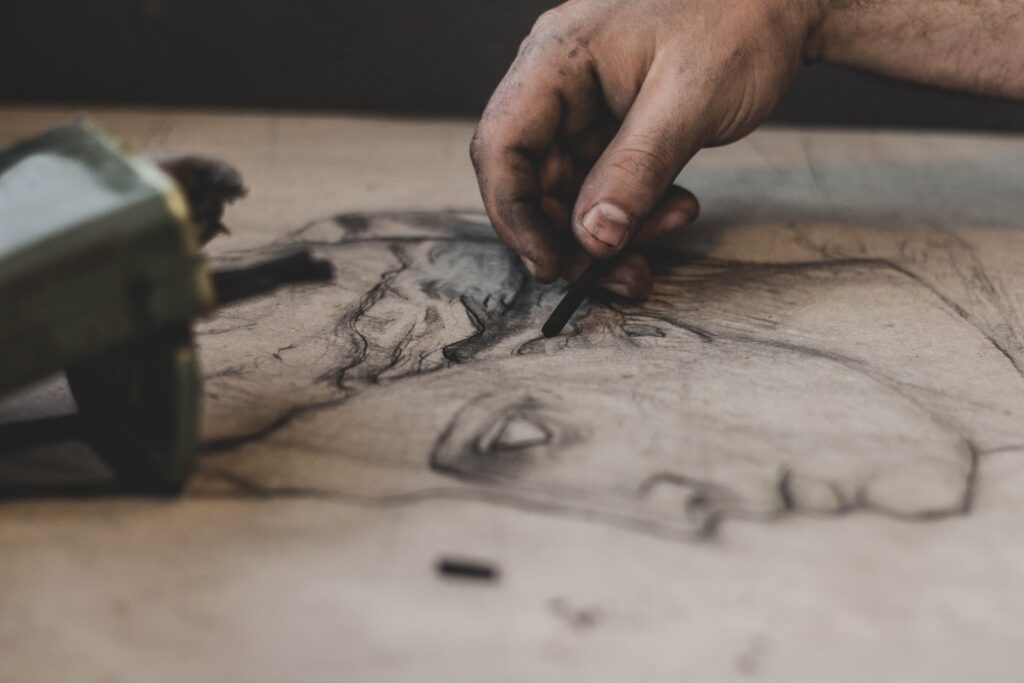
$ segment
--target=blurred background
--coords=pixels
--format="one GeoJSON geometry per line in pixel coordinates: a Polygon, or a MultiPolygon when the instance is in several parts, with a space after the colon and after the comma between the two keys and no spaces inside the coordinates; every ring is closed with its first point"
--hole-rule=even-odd
{"type": "MultiPolygon", "coordinates": [[[[212,106],[361,111],[404,115],[477,116],[537,15],[557,2],[545,0],[109,0],[0,0],[0,103],[52,103],[212,106]]],[[[904,84],[846,70],[817,66],[808,68],[776,114],[775,122],[804,124],[1008,130],[1024,130],[1024,104],[974,97],[904,84]]]]}

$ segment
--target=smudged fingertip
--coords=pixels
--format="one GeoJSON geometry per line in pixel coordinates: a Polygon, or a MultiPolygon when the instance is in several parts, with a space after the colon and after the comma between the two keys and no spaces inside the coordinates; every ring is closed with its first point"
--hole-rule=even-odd
{"type": "Polygon", "coordinates": [[[691,223],[695,221],[699,218],[701,211],[700,203],[697,197],[691,193],[687,191],[684,197],[683,203],[684,203],[683,211],[688,215],[688,223],[691,223]]]}
{"type": "Polygon", "coordinates": [[[528,256],[522,256],[521,260],[524,266],[533,278],[545,284],[549,284],[557,280],[560,272],[559,267],[553,267],[539,260],[533,260],[528,256]]]}
{"type": "Polygon", "coordinates": [[[636,301],[644,300],[648,297],[653,287],[653,276],[649,264],[642,254],[634,251],[625,255],[616,265],[601,284],[601,286],[623,297],[636,301]]]}
{"type": "Polygon", "coordinates": [[[650,294],[653,284],[649,273],[631,273],[626,276],[613,276],[601,282],[601,288],[633,301],[644,301],[650,294]]]}

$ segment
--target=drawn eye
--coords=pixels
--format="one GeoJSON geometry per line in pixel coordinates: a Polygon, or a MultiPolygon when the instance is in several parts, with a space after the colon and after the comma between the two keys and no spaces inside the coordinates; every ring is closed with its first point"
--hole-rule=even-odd
{"type": "Polygon", "coordinates": [[[433,470],[469,479],[502,479],[517,478],[533,467],[541,464],[563,444],[567,430],[562,429],[542,402],[528,394],[512,395],[485,395],[471,401],[456,414],[433,448],[429,459],[433,470]]]}
{"type": "Polygon", "coordinates": [[[484,454],[496,451],[509,451],[525,449],[546,444],[551,441],[552,434],[545,425],[534,418],[520,414],[511,414],[494,423],[492,428],[481,434],[476,443],[478,453],[484,454]]]}

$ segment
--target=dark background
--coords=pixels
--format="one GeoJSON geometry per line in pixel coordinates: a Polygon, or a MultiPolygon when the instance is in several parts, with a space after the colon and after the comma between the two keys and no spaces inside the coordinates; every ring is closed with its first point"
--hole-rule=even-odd
{"type": "MultiPolygon", "coordinates": [[[[408,114],[477,115],[537,15],[557,2],[543,0],[0,0],[0,101],[25,103],[144,104],[350,110],[408,114]]],[[[1024,104],[972,97],[893,82],[865,74],[815,65],[805,72],[776,115],[776,121],[828,125],[870,125],[1024,131],[1024,104]]]]}

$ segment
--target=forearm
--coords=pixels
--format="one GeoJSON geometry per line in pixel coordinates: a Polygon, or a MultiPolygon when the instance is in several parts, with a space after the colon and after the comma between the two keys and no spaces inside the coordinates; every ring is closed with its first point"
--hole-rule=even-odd
{"type": "Polygon", "coordinates": [[[851,66],[890,76],[932,85],[1024,100],[1024,0],[825,0],[825,12],[809,46],[810,56],[831,63],[851,66]]]}

